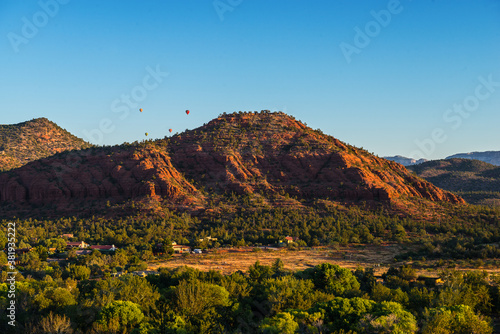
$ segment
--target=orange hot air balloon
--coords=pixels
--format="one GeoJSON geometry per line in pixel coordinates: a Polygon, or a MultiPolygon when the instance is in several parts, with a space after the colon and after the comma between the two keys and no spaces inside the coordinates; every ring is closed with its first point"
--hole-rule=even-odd
{"type": "Polygon", "coordinates": [[[173,130],[171,129],[169,129],[170,134],[173,130]]]}
{"type": "Polygon", "coordinates": [[[186,114],[189,115],[190,111],[188,110],[186,110],[186,114]]]}
{"type": "Polygon", "coordinates": [[[141,112],[144,110],[141,108],[138,110],[141,112]]]}

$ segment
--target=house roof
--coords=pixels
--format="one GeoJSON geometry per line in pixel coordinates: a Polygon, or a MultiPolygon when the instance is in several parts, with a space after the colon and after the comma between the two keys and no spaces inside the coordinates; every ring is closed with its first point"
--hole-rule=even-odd
{"type": "Polygon", "coordinates": [[[80,244],[85,243],[81,241],[79,242],[66,242],[67,245],[73,246],[82,245],[80,244]]]}
{"type": "Polygon", "coordinates": [[[114,245],[94,245],[89,247],[92,249],[103,250],[109,250],[115,248],[114,245]]]}

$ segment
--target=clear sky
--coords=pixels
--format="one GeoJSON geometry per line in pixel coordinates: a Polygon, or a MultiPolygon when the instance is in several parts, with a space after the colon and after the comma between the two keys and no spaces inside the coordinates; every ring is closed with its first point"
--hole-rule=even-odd
{"type": "Polygon", "coordinates": [[[39,117],[46,117],[78,136],[96,144],[116,144],[148,138],[163,138],[170,128],[178,132],[200,126],[223,112],[263,110],[281,110],[341,140],[366,149],[380,156],[399,155],[437,159],[459,152],[500,150],[500,0],[397,0],[366,1],[340,0],[155,0],[138,1],[50,0],[32,1],[0,0],[0,68],[1,124],[12,124],[39,117]]]}

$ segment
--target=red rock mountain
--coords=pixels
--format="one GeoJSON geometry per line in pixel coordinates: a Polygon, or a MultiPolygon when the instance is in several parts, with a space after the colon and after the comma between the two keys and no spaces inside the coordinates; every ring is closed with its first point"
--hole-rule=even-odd
{"type": "Polygon", "coordinates": [[[33,120],[17,124],[9,125],[0,125],[0,171],[8,170],[19,167],[35,160],[53,155],[60,152],[86,148],[93,146],[81,139],[76,137],[47,119],[45,118],[39,118],[33,120]]]}
{"type": "Polygon", "coordinates": [[[411,174],[402,165],[375,156],[364,150],[351,146],[311,128],[283,113],[272,113],[264,111],[259,113],[242,113],[224,114],[199,128],[165,139],[133,145],[126,145],[110,148],[94,148],[63,153],[36,161],[20,168],[0,175],[0,203],[20,203],[63,206],[69,203],[90,203],[96,200],[100,202],[111,200],[115,202],[136,198],[153,197],[170,205],[188,207],[206,210],[211,196],[225,192],[252,195],[272,204],[275,199],[293,197],[306,205],[317,198],[340,203],[381,203],[397,210],[403,210],[434,206],[441,202],[457,204],[464,203],[463,199],[436,187],[426,181],[411,174]]]}

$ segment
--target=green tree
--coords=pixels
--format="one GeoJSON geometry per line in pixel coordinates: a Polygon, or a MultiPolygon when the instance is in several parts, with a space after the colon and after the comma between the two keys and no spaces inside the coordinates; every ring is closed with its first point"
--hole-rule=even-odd
{"type": "Polygon", "coordinates": [[[314,291],[314,286],[311,280],[302,280],[289,276],[266,280],[263,284],[264,289],[264,293],[271,305],[271,311],[274,313],[278,313],[288,309],[299,309],[306,310],[313,306],[314,303],[318,301],[317,299],[323,297],[322,293],[319,291],[314,291]]]}
{"type": "Polygon", "coordinates": [[[188,280],[190,281],[182,280],[175,290],[175,294],[179,310],[184,314],[190,317],[199,316],[208,310],[217,306],[227,306],[230,304],[228,291],[223,287],[216,285],[202,282],[198,280],[188,280]]]}
{"type": "Polygon", "coordinates": [[[84,280],[89,278],[90,277],[91,269],[85,266],[79,265],[70,265],[67,269],[68,275],[72,278],[76,279],[77,280],[84,280]]]}
{"type": "Polygon", "coordinates": [[[406,334],[415,333],[417,330],[417,323],[415,317],[409,312],[404,310],[401,304],[393,302],[382,302],[373,306],[372,311],[361,319],[358,325],[358,331],[362,333],[381,333],[406,334]]]}
{"type": "Polygon", "coordinates": [[[36,247],[32,250],[35,252],[39,255],[39,259],[42,261],[46,261],[48,257],[48,251],[46,247],[40,245],[36,247]]]}
{"type": "Polygon", "coordinates": [[[166,238],[162,243],[161,249],[163,253],[167,256],[171,256],[174,252],[174,250],[172,246],[172,242],[170,238],[166,238]]]}
{"type": "Polygon", "coordinates": [[[101,309],[97,323],[98,323],[111,329],[117,329],[121,333],[128,333],[133,328],[139,325],[144,320],[144,315],[138,305],[129,301],[114,301],[101,309]]]}
{"type": "Polygon", "coordinates": [[[92,305],[98,308],[104,307],[113,301],[119,298],[121,292],[125,286],[124,282],[118,279],[114,278],[107,278],[96,282],[94,287],[89,294],[88,300],[90,300],[92,305]]]}
{"type": "Polygon", "coordinates": [[[370,295],[372,300],[378,302],[387,301],[391,301],[399,303],[406,306],[409,304],[409,299],[408,294],[401,290],[401,288],[391,289],[385,286],[380,283],[376,283],[373,287],[370,295]]]}
{"type": "Polygon", "coordinates": [[[67,258],[71,261],[75,260],[77,257],[77,253],[75,248],[72,248],[68,250],[67,254],[67,258]]]}
{"type": "Polygon", "coordinates": [[[443,307],[428,309],[424,314],[424,324],[422,328],[422,334],[468,334],[472,333],[477,334],[488,334],[494,332],[489,322],[484,318],[479,315],[475,314],[471,307],[464,305],[456,305],[458,306],[447,307],[443,307]]]}
{"type": "Polygon", "coordinates": [[[233,298],[240,299],[249,296],[252,289],[246,277],[237,272],[230,275],[223,277],[220,285],[224,287],[229,293],[233,298]]]}
{"type": "Polygon", "coordinates": [[[34,251],[32,251],[22,255],[20,261],[26,270],[33,271],[37,271],[41,269],[42,265],[42,261],[41,261],[38,253],[34,251]]]}
{"type": "Polygon", "coordinates": [[[1,251],[0,252],[0,266],[2,266],[8,263],[7,254],[5,252],[1,251]]]}
{"type": "Polygon", "coordinates": [[[357,297],[351,299],[339,297],[335,297],[334,299],[326,303],[319,303],[309,310],[309,313],[314,312],[319,312],[323,314],[325,323],[332,331],[339,330],[356,330],[359,322],[363,316],[370,313],[376,303],[373,301],[357,297]]]}
{"type": "Polygon", "coordinates": [[[431,307],[431,306],[435,299],[436,294],[433,290],[429,290],[424,287],[413,287],[408,294],[409,299],[408,304],[408,309],[416,311],[420,314],[427,308],[431,307]]]}
{"type": "Polygon", "coordinates": [[[2,250],[6,247],[8,240],[3,230],[1,231],[0,232],[0,250],[2,250]]]}
{"type": "Polygon", "coordinates": [[[157,306],[152,315],[152,319],[151,323],[157,330],[159,334],[187,334],[186,324],[183,318],[172,310],[165,299],[161,299],[157,304],[157,306]]]}
{"type": "Polygon", "coordinates": [[[287,312],[277,314],[271,318],[265,318],[260,326],[260,330],[265,334],[294,334],[299,327],[298,323],[294,321],[294,316],[287,312]]]}
{"type": "Polygon", "coordinates": [[[126,275],[119,278],[123,283],[117,294],[117,299],[122,300],[131,301],[137,304],[146,312],[151,307],[153,307],[160,297],[160,295],[157,291],[156,287],[152,286],[145,278],[134,275],[126,275]]]}
{"type": "Polygon", "coordinates": [[[76,299],[74,295],[67,289],[62,287],[48,287],[38,294],[34,299],[35,306],[36,304],[40,310],[48,309],[59,310],[68,306],[75,305],[76,303],[76,299]]]}
{"type": "Polygon", "coordinates": [[[345,298],[338,297],[326,303],[319,303],[309,310],[309,313],[314,312],[319,312],[324,314],[324,324],[332,331],[355,331],[359,333],[394,333],[403,334],[415,333],[417,329],[416,319],[412,314],[403,309],[402,305],[394,302],[385,302],[377,303],[373,301],[357,297],[351,298],[345,298]]]}
{"type": "Polygon", "coordinates": [[[480,311],[484,313],[489,312],[491,308],[491,299],[489,285],[487,281],[488,273],[474,272],[461,273],[453,270],[443,272],[440,276],[444,281],[443,287],[435,301],[436,306],[442,306],[465,305],[469,306],[475,311],[480,311]]]}
{"type": "Polygon", "coordinates": [[[316,287],[334,295],[344,295],[345,293],[359,290],[360,285],[356,278],[351,271],[345,268],[341,268],[340,266],[328,263],[323,263],[315,267],[313,273],[313,282],[316,287]]]}
{"type": "Polygon", "coordinates": [[[44,241],[44,245],[48,248],[55,248],[59,251],[64,251],[67,247],[67,241],[61,238],[51,238],[44,241]]]}
{"type": "Polygon", "coordinates": [[[115,251],[112,260],[112,265],[115,266],[119,267],[123,267],[128,263],[129,259],[127,253],[124,249],[119,249],[115,251]]]}
{"type": "Polygon", "coordinates": [[[284,265],[283,261],[279,258],[274,261],[272,266],[271,267],[272,272],[273,272],[275,277],[277,277],[281,276],[285,274],[284,265]]]}
{"type": "Polygon", "coordinates": [[[272,277],[273,272],[270,266],[261,265],[259,261],[256,261],[255,264],[249,267],[249,276],[252,282],[258,283],[262,283],[265,280],[272,277]]]}

